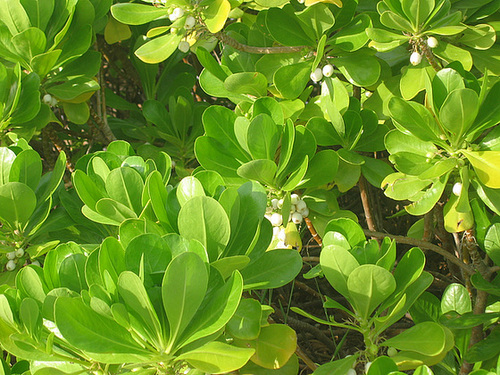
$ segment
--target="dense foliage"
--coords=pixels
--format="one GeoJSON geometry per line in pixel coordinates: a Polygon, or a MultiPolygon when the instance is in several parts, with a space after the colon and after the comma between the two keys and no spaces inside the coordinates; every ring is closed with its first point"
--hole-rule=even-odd
{"type": "Polygon", "coordinates": [[[0,345],[4,352],[0,373],[33,375],[96,374],[255,374],[376,375],[412,373],[422,375],[500,374],[500,44],[500,0],[140,0],[0,0],[0,345]]]}

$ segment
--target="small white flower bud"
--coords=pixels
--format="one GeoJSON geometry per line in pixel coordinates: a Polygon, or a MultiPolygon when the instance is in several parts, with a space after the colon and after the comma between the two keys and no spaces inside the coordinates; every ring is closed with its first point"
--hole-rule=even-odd
{"type": "Polygon", "coordinates": [[[316,68],[314,72],[311,73],[310,77],[312,81],[316,83],[317,82],[321,81],[321,80],[323,77],[322,69],[320,68],[316,68]]]}
{"type": "Polygon", "coordinates": [[[184,25],[185,29],[190,30],[188,29],[192,29],[195,26],[196,22],[195,18],[191,15],[187,17],[184,25]]]}
{"type": "Polygon", "coordinates": [[[288,247],[283,241],[280,241],[276,244],[276,248],[279,249],[287,249],[288,247]]]}
{"type": "Polygon", "coordinates": [[[53,107],[57,106],[58,102],[58,100],[54,97],[52,97],[51,102],[50,106],[51,105],[53,107]]]}
{"type": "Polygon", "coordinates": [[[16,266],[16,262],[15,264],[14,260],[9,260],[6,265],[6,267],[7,271],[11,271],[15,270],[16,266]]]}
{"type": "Polygon", "coordinates": [[[398,351],[393,347],[389,347],[387,350],[387,354],[389,357],[393,357],[393,356],[397,355],[398,351]]]}
{"type": "Polygon", "coordinates": [[[348,370],[346,374],[347,375],[357,375],[356,370],[352,368],[348,370]]]}
{"type": "Polygon", "coordinates": [[[181,52],[186,53],[189,51],[190,47],[189,43],[186,41],[181,41],[178,46],[178,48],[181,52]]]}
{"type": "Polygon", "coordinates": [[[334,69],[332,65],[330,64],[328,64],[323,67],[322,72],[323,76],[327,77],[331,77],[333,75],[334,69]]]}
{"type": "Polygon", "coordinates": [[[17,252],[13,251],[6,254],[7,259],[12,260],[16,258],[16,253],[17,252]]]}
{"type": "Polygon", "coordinates": [[[24,255],[24,249],[22,248],[20,248],[16,250],[15,253],[16,257],[20,258],[21,257],[24,255]]]}
{"type": "Polygon", "coordinates": [[[35,260],[31,262],[31,264],[37,266],[41,266],[40,262],[37,260],[35,260]]]}
{"type": "Polygon", "coordinates": [[[271,200],[271,202],[273,209],[277,209],[278,207],[278,201],[279,203],[278,199],[275,198],[271,200]]]}
{"type": "Polygon", "coordinates": [[[299,197],[297,194],[291,194],[291,203],[292,205],[296,205],[300,198],[299,197]]]}
{"type": "Polygon", "coordinates": [[[175,8],[174,10],[169,16],[170,21],[173,22],[175,21],[184,15],[184,11],[183,9],[178,7],[179,8],[175,8]]]}
{"type": "Polygon", "coordinates": [[[440,134],[439,137],[441,140],[447,140],[447,136],[444,134],[440,134]]]}
{"type": "Polygon", "coordinates": [[[462,189],[462,183],[460,182],[456,182],[458,183],[455,183],[452,189],[454,195],[459,196],[460,196],[462,189]]]}
{"type": "Polygon", "coordinates": [[[293,223],[297,225],[301,223],[302,223],[303,219],[302,215],[300,213],[296,212],[291,215],[291,216],[293,223]]]}
{"type": "Polygon", "coordinates": [[[420,64],[422,60],[422,55],[418,52],[416,51],[412,53],[410,57],[410,63],[415,66],[419,65],[420,64]]]}
{"type": "Polygon", "coordinates": [[[296,205],[297,212],[298,210],[299,212],[305,209],[306,207],[307,209],[307,205],[304,200],[299,200],[296,205]]]}
{"type": "Polygon", "coordinates": [[[279,227],[281,224],[282,226],[283,220],[282,215],[278,213],[274,213],[271,215],[271,219],[270,221],[272,225],[272,226],[279,227]]]}
{"type": "Polygon", "coordinates": [[[280,209],[283,207],[283,203],[284,203],[283,199],[279,199],[277,204],[277,208],[280,209]]]}
{"type": "Polygon", "coordinates": [[[371,91],[365,91],[365,97],[370,98],[373,94],[373,92],[371,91]]]}
{"type": "Polygon", "coordinates": [[[438,46],[439,42],[438,41],[435,37],[432,36],[427,39],[427,44],[430,48],[434,48],[438,46]]]}

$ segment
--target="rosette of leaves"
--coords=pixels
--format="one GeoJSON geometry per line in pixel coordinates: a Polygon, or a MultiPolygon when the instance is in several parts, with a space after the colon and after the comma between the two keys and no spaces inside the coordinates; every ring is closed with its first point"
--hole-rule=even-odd
{"type": "MultiPolygon", "coordinates": [[[[1,224],[0,231],[0,253],[8,253],[21,248],[32,257],[38,256],[57,245],[58,241],[53,238],[46,238],[45,232],[51,229],[58,229],[67,224],[63,223],[54,226],[54,222],[50,219],[54,206],[53,196],[61,181],[66,167],[66,157],[64,153],[60,153],[53,171],[46,173],[42,175],[42,161],[37,152],[30,148],[26,142],[20,141],[17,145],[9,147],[0,147],[0,220],[1,224]]],[[[1,278],[3,283],[13,283],[15,272],[2,272],[1,278]]],[[[2,267],[8,261],[2,256],[2,267]]]]}
{"type": "Polygon", "coordinates": [[[379,187],[385,176],[392,172],[392,168],[383,161],[362,155],[363,152],[370,153],[385,150],[384,138],[389,129],[386,124],[379,124],[376,113],[369,109],[362,109],[358,100],[350,97],[344,84],[337,78],[325,78],[321,85],[321,96],[315,101],[317,109],[317,115],[309,119],[306,126],[314,135],[318,145],[323,147],[342,146],[337,151],[339,158],[339,171],[335,177],[335,182],[340,192],[345,192],[357,184],[362,173],[372,185],[379,187]]]}
{"type": "MultiPolygon", "coordinates": [[[[352,365],[359,358],[365,361],[374,361],[382,347],[392,347],[400,351],[393,358],[400,370],[413,369],[423,364],[432,365],[440,362],[454,345],[453,335],[450,330],[434,322],[422,322],[396,336],[387,339],[383,338],[384,331],[403,317],[421,294],[430,286],[433,280],[432,275],[424,271],[425,256],[419,248],[411,248],[395,265],[396,255],[396,243],[385,237],[380,247],[376,240],[366,240],[362,228],[351,219],[334,219],[327,226],[320,258],[320,267],[327,280],[337,292],[346,298],[349,308],[328,297],[323,307],[343,310],[350,318],[348,322],[336,322],[332,317],[328,320],[320,319],[298,308],[291,308],[295,311],[320,323],[355,330],[364,336],[365,350],[353,358],[341,360],[352,365]]],[[[335,361],[322,366],[317,370],[319,374],[335,369],[340,363],[335,361]]]]}
{"type": "Polygon", "coordinates": [[[294,353],[296,344],[295,332],[284,325],[269,326],[266,320],[271,310],[254,300],[242,301],[243,279],[238,270],[224,277],[217,269],[209,265],[207,256],[199,242],[174,236],[147,238],[146,242],[154,247],[144,247],[146,234],[127,239],[128,245],[109,236],[97,249],[90,253],[74,243],[62,244],[48,254],[43,269],[36,266],[25,267],[18,275],[15,288],[3,288],[0,298],[3,313],[0,318],[0,341],[4,349],[17,356],[32,361],[31,374],[53,373],[64,374],[105,370],[107,374],[133,373],[226,373],[240,368],[250,360],[259,365],[285,366],[294,353]],[[246,338],[248,345],[227,344],[225,337],[226,332],[234,338],[246,338]],[[270,350],[278,335],[282,345],[270,350]]]}
{"type": "MultiPolygon", "coordinates": [[[[29,1],[11,0],[1,0],[0,5],[0,31],[3,36],[0,49],[5,60],[20,64],[21,68],[37,74],[42,83],[40,90],[43,94],[48,93],[61,102],[68,118],[72,121],[79,124],[85,123],[90,113],[85,101],[100,87],[94,79],[100,66],[100,54],[96,52],[87,52],[92,42],[93,33],[92,27],[95,21],[105,17],[110,5],[108,1],[90,0],[71,1],[67,0],[29,1]]],[[[51,119],[44,103],[37,116],[37,121],[45,125],[51,119]]]]}
{"type": "MultiPolygon", "coordinates": [[[[94,153],[78,161],[73,179],[74,186],[84,205],[81,211],[89,219],[97,223],[112,226],[111,230],[118,233],[120,238],[130,238],[129,230],[133,235],[151,230],[156,236],[178,234],[187,239],[198,241],[203,247],[211,264],[227,277],[234,270],[240,270],[245,279],[245,289],[272,288],[284,285],[293,279],[302,268],[301,256],[295,250],[289,249],[266,251],[272,239],[272,226],[264,217],[267,199],[265,190],[255,182],[249,182],[237,187],[226,187],[223,179],[217,172],[199,170],[194,176],[184,178],[174,187],[166,187],[170,174],[169,156],[161,152],[153,159],[145,160],[138,156],[130,155],[133,151],[126,142],[117,141],[110,144],[107,151],[94,153]]],[[[150,247],[144,243],[144,248],[150,247]]]]}
{"type": "Polygon", "coordinates": [[[202,2],[193,2],[186,0],[167,0],[165,3],[161,2],[147,1],[155,4],[155,6],[143,4],[129,3],[121,3],[111,6],[111,13],[116,20],[127,25],[140,25],[151,23],[151,27],[146,35],[148,40],[135,51],[135,55],[144,62],[153,64],[164,61],[174,53],[183,39],[189,41],[193,44],[204,32],[217,33],[223,28],[231,10],[232,4],[227,0],[206,0],[202,2]],[[183,10],[183,15],[172,21],[167,16],[172,13],[176,7],[183,10]],[[185,27],[187,17],[194,17],[198,23],[194,26],[185,27]]]}
{"type": "Polygon", "coordinates": [[[454,61],[459,61],[468,72],[474,66],[481,71],[487,70],[498,73],[499,66],[490,58],[498,53],[497,46],[493,47],[496,40],[495,28],[486,23],[478,23],[498,10],[499,5],[492,1],[486,1],[478,3],[455,2],[447,0],[383,0],[376,5],[380,18],[374,21],[374,27],[367,28],[366,32],[371,40],[369,46],[380,52],[392,52],[389,54],[379,53],[380,58],[385,59],[391,65],[407,65],[411,52],[416,52],[428,62],[413,61],[414,66],[404,66],[400,82],[400,89],[404,98],[408,100],[424,89],[426,72],[433,69],[429,64],[439,67],[439,62],[444,66],[454,61]],[[427,42],[429,37],[434,38],[431,42],[427,42]]]}
{"type": "Polygon", "coordinates": [[[500,185],[498,130],[497,124],[500,120],[500,109],[497,98],[500,91],[500,84],[497,82],[490,87],[487,75],[483,79],[482,85],[470,73],[449,68],[439,71],[427,86],[428,108],[418,103],[393,97],[387,105],[396,129],[387,134],[385,142],[390,158],[398,172],[391,174],[384,179],[385,195],[396,200],[411,200],[410,204],[404,207],[411,215],[422,215],[430,211],[445,192],[448,182],[455,185],[444,208],[445,229],[450,232],[458,232],[472,228],[474,220],[469,198],[475,193],[494,212],[499,213],[500,203],[498,196],[500,185]]]}

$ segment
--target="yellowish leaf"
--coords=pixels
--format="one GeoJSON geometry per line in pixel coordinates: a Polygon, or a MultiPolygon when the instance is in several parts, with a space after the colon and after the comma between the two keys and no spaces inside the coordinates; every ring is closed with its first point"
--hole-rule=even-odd
{"type": "Polygon", "coordinates": [[[305,0],[305,4],[306,6],[310,6],[320,2],[323,3],[330,3],[335,5],[340,8],[342,8],[343,4],[341,0],[305,0]]]}
{"type": "Polygon", "coordinates": [[[132,34],[129,26],[122,23],[110,16],[108,22],[105,28],[104,35],[105,39],[108,44],[113,44],[120,41],[125,40],[130,38],[132,34]]]}
{"type": "Polygon", "coordinates": [[[500,151],[464,151],[463,152],[474,168],[477,176],[482,183],[487,187],[496,189],[500,188],[500,151]]]}

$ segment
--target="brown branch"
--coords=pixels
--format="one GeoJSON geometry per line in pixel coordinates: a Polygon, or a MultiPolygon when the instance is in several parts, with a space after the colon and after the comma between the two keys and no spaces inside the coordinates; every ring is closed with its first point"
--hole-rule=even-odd
{"type": "Polygon", "coordinates": [[[395,240],[397,243],[406,244],[418,247],[422,249],[430,250],[435,252],[439,254],[445,258],[452,263],[456,265],[465,272],[469,275],[475,274],[475,270],[469,265],[463,263],[462,261],[452,254],[451,254],[444,249],[436,245],[426,241],[411,238],[403,236],[389,234],[378,232],[371,231],[367,230],[363,230],[365,235],[380,238],[388,237],[395,240]]]}
{"type": "Polygon", "coordinates": [[[298,357],[306,364],[309,369],[313,371],[317,369],[318,366],[303,352],[299,345],[297,345],[296,350],[295,352],[298,357]]]}
{"type": "Polygon", "coordinates": [[[429,46],[427,44],[425,40],[421,38],[419,38],[417,42],[419,48],[426,58],[429,63],[433,68],[436,72],[440,71],[442,68],[437,61],[429,46]]]}
{"type": "Polygon", "coordinates": [[[318,245],[322,246],[322,240],[318,233],[316,231],[310,219],[306,217],[304,220],[310,233],[311,233],[312,237],[317,243],[318,245]]]}
{"type": "Polygon", "coordinates": [[[223,43],[233,48],[243,52],[255,54],[277,54],[292,53],[299,52],[310,47],[304,46],[283,46],[263,47],[259,47],[246,45],[239,42],[222,32],[218,32],[213,35],[223,43]]]}
{"type": "Polygon", "coordinates": [[[377,231],[373,218],[369,196],[369,185],[366,180],[364,176],[361,176],[358,182],[358,186],[360,191],[360,195],[367,225],[370,231],[377,231]]]}

